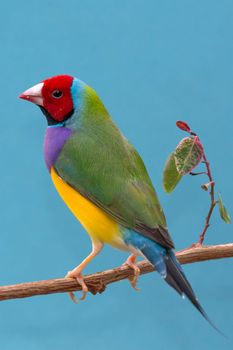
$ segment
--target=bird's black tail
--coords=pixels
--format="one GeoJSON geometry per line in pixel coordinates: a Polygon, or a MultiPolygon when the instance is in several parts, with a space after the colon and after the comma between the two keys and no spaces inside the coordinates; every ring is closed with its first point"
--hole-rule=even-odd
{"type": "Polygon", "coordinates": [[[211,321],[202,307],[199,302],[194,292],[183,271],[181,266],[172,250],[166,250],[161,254],[160,257],[163,255],[164,269],[161,269],[161,258],[160,259],[160,263],[158,257],[158,252],[155,254],[152,253],[151,248],[149,250],[147,246],[147,249],[143,249],[142,253],[155,267],[169,285],[175,289],[182,297],[187,297],[190,301],[195,307],[210,324],[216,331],[223,335],[224,335],[211,321]]]}

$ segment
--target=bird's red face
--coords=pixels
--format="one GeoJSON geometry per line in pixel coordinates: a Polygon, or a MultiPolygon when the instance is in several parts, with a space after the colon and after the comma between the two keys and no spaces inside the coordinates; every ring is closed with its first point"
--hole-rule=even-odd
{"type": "Polygon", "coordinates": [[[71,89],[73,81],[73,77],[66,75],[60,75],[44,80],[40,83],[30,88],[18,97],[34,103],[40,107],[46,116],[48,120],[49,124],[54,124],[65,121],[73,112],[74,108],[72,97],[71,89]]]}

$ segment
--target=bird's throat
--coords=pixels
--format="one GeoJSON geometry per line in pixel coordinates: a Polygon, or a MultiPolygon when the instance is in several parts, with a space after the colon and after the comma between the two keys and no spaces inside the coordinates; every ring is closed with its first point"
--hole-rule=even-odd
{"type": "MultiPolygon", "coordinates": [[[[39,106],[39,107],[44,115],[45,115],[48,125],[49,126],[51,126],[56,125],[60,123],[60,121],[58,121],[52,117],[52,116],[43,106],[39,106]]],[[[74,109],[72,109],[69,113],[65,114],[63,118],[62,117],[62,122],[64,122],[72,116],[74,112],[74,109]]]]}

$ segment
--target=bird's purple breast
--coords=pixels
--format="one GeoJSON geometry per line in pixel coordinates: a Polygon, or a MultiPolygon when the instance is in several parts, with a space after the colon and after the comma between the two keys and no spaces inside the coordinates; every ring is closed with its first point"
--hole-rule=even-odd
{"type": "Polygon", "coordinates": [[[70,129],[63,127],[48,127],[46,130],[44,141],[44,157],[46,165],[49,171],[56,161],[64,145],[71,135],[72,131],[70,129]]]}

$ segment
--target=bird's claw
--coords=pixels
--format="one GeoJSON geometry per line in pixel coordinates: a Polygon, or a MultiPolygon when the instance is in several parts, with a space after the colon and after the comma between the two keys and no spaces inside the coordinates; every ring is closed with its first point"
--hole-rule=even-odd
{"type": "Polygon", "coordinates": [[[140,290],[137,286],[137,282],[140,274],[140,268],[137,266],[136,261],[136,257],[133,255],[131,255],[126,261],[123,265],[124,266],[128,266],[134,270],[134,276],[128,278],[132,287],[137,291],[141,291],[140,290]]]}
{"type": "Polygon", "coordinates": [[[140,270],[139,268],[139,273],[134,273],[134,276],[130,278],[129,279],[131,285],[136,291],[140,291],[140,288],[137,287],[137,284],[138,278],[140,274],[140,270]]]}
{"type": "Polygon", "coordinates": [[[74,303],[78,304],[78,301],[81,301],[85,299],[88,292],[89,291],[87,286],[81,273],[74,273],[73,271],[69,271],[65,277],[66,278],[72,278],[74,279],[81,285],[82,289],[82,295],[77,301],[77,297],[76,299],[74,292],[70,292],[68,293],[71,299],[74,303]]]}
{"type": "Polygon", "coordinates": [[[137,282],[140,274],[140,270],[137,265],[133,268],[134,270],[134,276],[130,278],[129,279],[130,282],[132,287],[137,291],[140,291],[140,288],[137,287],[137,282]]]}

